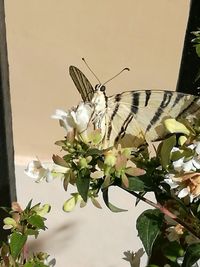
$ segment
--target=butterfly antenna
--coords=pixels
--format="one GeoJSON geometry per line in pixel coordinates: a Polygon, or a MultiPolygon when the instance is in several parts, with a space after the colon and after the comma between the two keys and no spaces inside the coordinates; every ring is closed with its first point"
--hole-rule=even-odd
{"type": "Polygon", "coordinates": [[[86,61],[85,58],[82,58],[83,61],[87,67],[97,80],[99,83],[100,84],[101,84],[100,80],[97,76],[89,66],[86,61]]]}
{"type": "Polygon", "coordinates": [[[112,80],[116,77],[120,75],[122,72],[126,71],[130,71],[130,69],[129,68],[125,68],[123,69],[118,73],[111,78],[106,81],[103,85],[107,84],[108,82],[112,80]]]}

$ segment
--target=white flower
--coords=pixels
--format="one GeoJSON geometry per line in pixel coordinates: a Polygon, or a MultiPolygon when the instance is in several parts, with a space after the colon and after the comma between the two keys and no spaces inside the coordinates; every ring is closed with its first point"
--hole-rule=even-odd
{"type": "Polygon", "coordinates": [[[173,180],[174,176],[174,174],[168,174],[164,176],[167,177],[163,180],[171,187],[169,188],[174,189],[178,187],[179,186],[178,183],[173,180]]]}
{"type": "Polygon", "coordinates": [[[25,170],[24,169],[25,174],[32,178],[37,182],[39,182],[44,177],[48,175],[48,170],[43,167],[40,161],[36,160],[34,160],[30,162],[25,170]]]}
{"type": "Polygon", "coordinates": [[[184,233],[184,227],[182,225],[178,224],[176,226],[172,226],[170,227],[166,230],[167,232],[167,237],[170,242],[177,241],[179,241],[182,236],[184,233]]]}
{"type": "Polygon", "coordinates": [[[54,119],[58,119],[60,123],[61,126],[65,128],[67,132],[71,132],[73,130],[74,126],[74,121],[71,115],[71,112],[67,111],[69,112],[62,111],[64,110],[57,109],[55,112],[55,114],[51,116],[54,119]]]}
{"type": "Polygon", "coordinates": [[[76,111],[71,110],[71,115],[74,121],[75,127],[79,133],[80,133],[86,130],[91,117],[93,111],[90,104],[81,102],[78,106],[76,110],[76,111]]]}
{"type": "Polygon", "coordinates": [[[49,267],[54,267],[56,264],[56,259],[54,258],[50,260],[48,258],[44,260],[44,264],[48,266],[49,267]]]}
{"type": "Polygon", "coordinates": [[[167,178],[163,180],[170,185],[171,189],[176,189],[176,194],[179,198],[183,198],[187,196],[189,196],[190,200],[190,202],[193,202],[193,200],[199,198],[200,196],[200,173],[196,172],[188,172],[186,173],[182,173],[178,175],[175,176],[174,174],[167,174],[165,177],[167,178]]]}
{"type": "MultiPolygon", "coordinates": [[[[196,155],[189,160],[188,160],[184,157],[181,158],[177,160],[172,163],[174,168],[176,171],[180,171],[183,170],[184,172],[195,171],[198,169],[200,169],[200,161],[199,157],[200,153],[200,142],[195,143],[197,144],[192,144],[187,147],[191,149],[196,151],[196,155]]],[[[171,150],[173,151],[171,152],[180,151],[180,149],[175,147],[171,150]]]]}
{"type": "Polygon", "coordinates": [[[80,133],[86,130],[89,122],[93,113],[93,109],[89,103],[86,103],[82,102],[75,108],[73,108],[69,110],[66,112],[62,110],[58,109],[56,111],[54,115],[52,115],[52,118],[55,119],[59,119],[60,125],[65,128],[67,132],[71,132],[74,128],[75,129],[80,133]]]}
{"type": "Polygon", "coordinates": [[[197,142],[195,150],[198,155],[200,154],[200,142],[197,142]]]}
{"type": "Polygon", "coordinates": [[[46,180],[46,182],[50,182],[55,178],[63,178],[65,173],[67,173],[69,169],[65,167],[50,163],[43,163],[43,164],[38,160],[34,160],[29,163],[27,167],[24,171],[29,177],[33,178],[36,182],[40,182],[42,180],[46,180]]]}
{"type": "Polygon", "coordinates": [[[123,259],[129,262],[131,266],[132,267],[140,267],[140,262],[142,255],[143,257],[144,251],[142,248],[140,249],[136,252],[134,253],[135,252],[125,251],[124,253],[125,257],[123,259]]]}

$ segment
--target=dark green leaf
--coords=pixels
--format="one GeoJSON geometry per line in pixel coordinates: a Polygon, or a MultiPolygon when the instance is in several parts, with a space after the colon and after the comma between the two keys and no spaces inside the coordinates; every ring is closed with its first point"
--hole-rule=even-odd
{"type": "Polygon", "coordinates": [[[26,235],[34,235],[36,238],[38,236],[39,232],[38,230],[29,229],[26,231],[26,235]]]}
{"type": "Polygon", "coordinates": [[[83,198],[84,202],[87,202],[88,193],[90,181],[90,178],[87,176],[83,176],[81,172],[79,172],[77,176],[76,184],[77,186],[78,191],[82,198],[83,198]]]}
{"type": "Polygon", "coordinates": [[[103,192],[103,198],[106,205],[112,212],[122,212],[127,211],[127,210],[119,208],[115,206],[109,202],[108,191],[108,189],[105,189],[103,192]]]}
{"type": "Polygon", "coordinates": [[[137,220],[136,227],[138,231],[138,234],[142,242],[146,252],[148,256],[150,256],[153,245],[157,237],[160,233],[160,230],[162,226],[163,215],[160,211],[155,209],[153,210],[150,209],[145,211],[139,216],[137,220]]]}
{"type": "Polygon", "coordinates": [[[189,267],[193,265],[195,263],[200,259],[200,243],[195,243],[197,244],[193,244],[187,247],[183,262],[182,267],[189,267]]]}
{"type": "Polygon", "coordinates": [[[166,244],[163,248],[163,252],[166,258],[167,258],[171,261],[175,263],[178,257],[182,257],[184,255],[184,251],[179,243],[174,241],[175,242],[170,242],[166,243],[168,242],[164,243],[166,244]]]}
{"type": "Polygon", "coordinates": [[[196,47],[196,52],[199,58],[200,56],[200,44],[197,44],[196,47]]]}
{"type": "Polygon", "coordinates": [[[15,232],[11,234],[10,239],[10,248],[12,257],[15,259],[17,258],[23,248],[24,245],[27,239],[27,236],[20,234],[22,233],[15,232]]]}
{"type": "Polygon", "coordinates": [[[26,210],[30,211],[29,210],[31,209],[32,199],[31,199],[25,209],[26,210]]]}
{"type": "Polygon", "coordinates": [[[129,185],[128,190],[131,191],[136,191],[140,192],[147,191],[152,191],[153,189],[153,185],[152,185],[150,177],[146,176],[148,175],[142,175],[144,176],[135,177],[137,176],[133,177],[128,177],[129,183],[129,185]]]}
{"type": "Polygon", "coordinates": [[[44,218],[43,218],[40,216],[36,214],[34,215],[33,215],[26,220],[33,226],[39,229],[41,229],[45,230],[44,218]]]}
{"type": "Polygon", "coordinates": [[[195,78],[195,82],[197,82],[200,78],[200,70],[199,68],[197,74],[195,78]]]}
{"type": "Polygon", "coordinates": [[[90,150],[89,148],[86,154],[86,156],[91,156],[95,155],[99,156],[102,155],[102,151],[98,149],[94,148],[90,148],[90,150]]]}

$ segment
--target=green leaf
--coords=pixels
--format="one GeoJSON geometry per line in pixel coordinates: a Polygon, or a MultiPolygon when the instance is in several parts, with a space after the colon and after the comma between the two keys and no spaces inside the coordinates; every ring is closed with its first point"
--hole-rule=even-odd
{"type": "Polygon", "coordinates": [[[88,149],[88,150],[86,154],[86,156],[91,156],[95,155],[99,156],[102,155],[102,151],[96,148],[92,148],[88,149]]]}
{"type": "Polygon", "coordinates": [[[163,252],[166,258],[167,258],[171,261],[175,263],[178,257],[182,257],[184,255],[184,251],[181,246],[178,242],[174,241],[175,242],[165,242],[166,245],[163,248],[163,252]]]}
{"type": "Polygon", "coordinates": [[[195,243],[197,244],[193,244],[187,247],[183,262],[182,267],[189,267],[193,265],[195,263],[200,259],[200,243],[195,243]]]}
{"type": "Polygon", "coordinates": [[[152,248],[155,241],[157,237],[160,233],[160,230],[162,225],[163,215],[159,210],[155,209],[154,210],[150,209],[145,211],[138,217],[136,227],[138,231],[138,234],[142,242],[146,252],[149,257],[151,254],[152,248]]]}
{"type": "Polygon", "coordinates": [[[197,82],[200,78],[200,70],[199,68],[197,74],[195,78],[195,82],[197,82]]]}
{"type": "Polygon", "coordinates": [[[151,179],[148,175],[144,175],[142,176],[136,177],[138,176],[132,177],[128,177],[129,183],[129,185],[128,190],[131,191],[136,191],[140,192],[147,191],[151,191],[155,188],[151,187],[154,185],[151,183],[151,179]]]}
{"type": "Polygon", "coordinates": [[[45,263],[39,262],[29,262],[24,265],[22,266],[27,267],[48,267],[48,265],[43,264],[45,263]]]}
{"type": "Polygon", "coordinates": [[[200,44],[196,44],[198,45],[195,45],[196,49],[196,54],[197,52],[198,57],[200,57],[200,44]]]}
{"type": "Polygon", "coordinates": [[[38,236],[39,232],[38,230],[37,230],[30,229],[26,230],[26,235],[34,235],[36,238],[38,236]]]}
{"type": "Polygon", "coordinates": [[[29,262],[25,263],[24,267],[35,267],[35,263],[33,262],[29,262]]]}
{"type": "Polygon", "coordinates": [[[40,216],[36,214],[34,215],[33,215],[26,220],[33,226],[39,229],[45,230],[46,226],[45,228],[44,220],[45,219],[40,216]]]}
{"type": "Polygon", "coordinates": [[[28,212],[31,208],[32,200],[32,198],[27,205],[25,209],[25,212],[27,210],[28,212]]]}
{"type": "Polygon", "coordinates": [[[15,259],[17,258],[23,248],[24,245],[27,239],[27,236],[17,232],[15,232],[11,234],[10,239],[10,248],[12,257],[15,259]]]}
{"type": "Polygon", "coordinates": [[[108,191],[108,189],[105,189],[103,192],[103,198],[106,205],[112,212],[122,212],[127,211],[127,210],[119,208],[115,206],[109,202],[108,191]]]}
{"type": "Polygon", "coordinates": [[[170,162],[170,157],[172,148],[175,146],[176,142],[176,137],[177,136],[173,135],[163,141],[161,145],[160,152],[161,161],[161,165],[165,168],[167,168],[170,162]]]}
{"type": "Polygon", "coordinates": [[[78,172],[77,177],[76,183],[78,191],[78,192],[81,196],[84,201],[87,202],[88,193],[90,181],[90,178],[88,176],[84,176],[82,172],[78,172]]]}

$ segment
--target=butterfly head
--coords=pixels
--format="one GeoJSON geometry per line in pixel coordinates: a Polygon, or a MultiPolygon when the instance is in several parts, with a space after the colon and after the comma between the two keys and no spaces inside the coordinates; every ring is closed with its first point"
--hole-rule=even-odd
{"type": "Polygon", "coordinates": [[[97,92],[98,91],[105,92],[106,88],[105,85],[99,84],[98,83],[95,87],[95,91],[97,92]]]}

